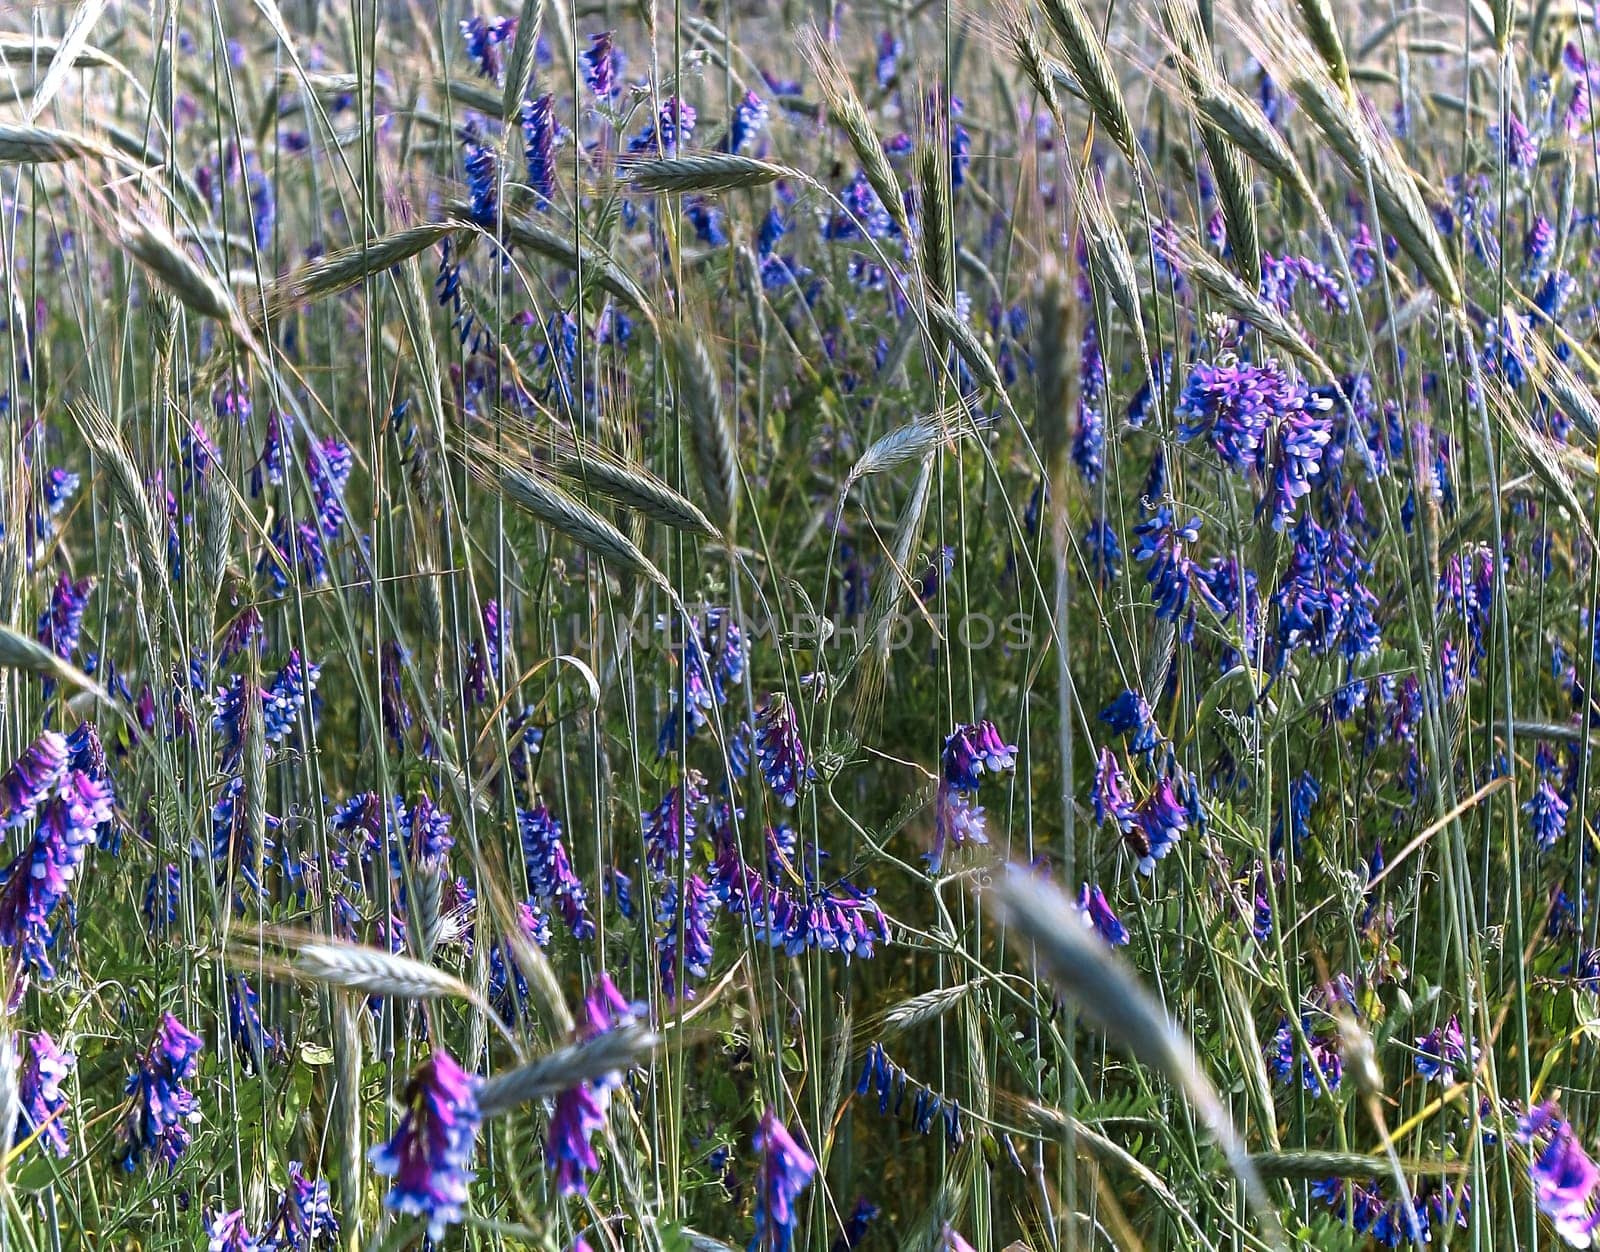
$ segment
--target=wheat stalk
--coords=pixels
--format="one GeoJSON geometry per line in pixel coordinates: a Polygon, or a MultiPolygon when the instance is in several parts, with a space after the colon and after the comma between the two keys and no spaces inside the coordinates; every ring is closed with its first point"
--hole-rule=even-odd
{"type": "Polygon", "coordinates": [[[905,999],[889,1007],[882,1015],[880,1031],[884,1037],[905,1033],[937,1020],[957,1006],[981,983],[974,980],[939,988],[905,999]]]}
{"type": "Polygon", "coordinates": [[[801,51],[811,65],[821,92],[834,122],[842,130],[861,164],[865,177],[904,238],[909,239],[912,234],[899,181],[867,112],[833,48],[811,30],[802,37],[801,51]]]}
{"type": "Polygon", "coordinates": [[[1056,481],[1070,444],[1078,376],[1074,363],[1075,345],[1080,340],[1078,303],[1069,291],[1067,276],[1053,260],[1047,259],[1035,289],[1034,308],[1036,335],[1034,352],[1036,392],[1035,427],[1044,464],[1052,483],[1056,481]]]}
{"type": "Polygon", "coordinates": [[[944,305],[954,298],[953,253],[949,231],[950,198],[948,153],[935,142],[925,144],[919,153],[917,166],[920,204],[920,257],[922,274],[930,300],[944,305]]]}
{"type": "Polygon", "coordinates": [[[635,544],[610,523],[558,488],[533,474],[504,463],[495,465],[494,448],[479,439],[468,442],[471,455],[469,470],[481,481],[495,488],[508,500],[540,520],[590,553],[647,578],[664,589],[670,590],[672,585],[635,544]]]}
{"type": "Polygon", "coordinates": [[[1077,0],[1042,0],[1042,8],[1063,49],[1078,86],[1099,123],[1130,164],[1138,168],[1138,148],[1135,129],[1118,81],[1111,67],[1102,41],[1077,0]]]}
{"type": "Polygon", "coordinates": [[[645,1060],[661,1043],[661,1037],[643,1025],[627,1024],[615,1027],[585,1041],[570,1044],[532,1062],[486,1081],[477,1096],[479,1109],[484,1118],[497,1117],[534,1100],[554,1096],[602,1076],[631,1068],[645,1060]]]}
{"type": "Polygon", "coordinates": [[[478,997],[470,987],[447,973],[421,961],[369,947],[339,943],[309,942],[300,946],[291,961],[292,971],[309,980],[374,996],[394,996],[420,1000],[456,998],[475,1002],[478,997]]]}
{"type": "Polygon", "coordinates": [[[230,292],[217,280],[205,272],[186,254],[167,230],[153,219],[142,221],[118,218],[118,231],[122,245],[142,266],[182,303],[196,313],[215,319],[232,329],[237,326],[235,306],[230,292]]]}
{"type": "Polygon", "coordinates": [[[270,286],[250,313],[253,321],[275,320],[299,306],[342,293],[376,275],[381,274],[463,229],[463,222],[445,220],[409,227],[367,242],[354,244],[322,257],[270,286]]]}
{"type": "Polygon", "coordinates": [[[803,177],[781,165],[747,156],[724,153],[699,153],[676,157],[636,161],[625,164],[624,173],[631,188],[638,193],[720,193],[766,186],[782,178],[793,179],[803,177]]]}
{"type": "Polygon", "coordinates": [[[720,385],[702,334],[678,324],[664,336],[675,366],[676,393],[680,409],[687,412],[692,448],[709,516],[726,533],[732,533],[738,502],[739,477],[733,431],[722,403],[720,385]]]}
{"type": "MultiPolygon", "coordinates": [[[[554,261],[575,272],[581,271],[587,279],[653,320],[654,314],[647,298],[631,277],[611,260],[523,216],[505,214],[501,223],[508,242],[554,261]]],[[[466,205],[454,201],[450,207],[453,212],[465,212],[466,205]]]]}

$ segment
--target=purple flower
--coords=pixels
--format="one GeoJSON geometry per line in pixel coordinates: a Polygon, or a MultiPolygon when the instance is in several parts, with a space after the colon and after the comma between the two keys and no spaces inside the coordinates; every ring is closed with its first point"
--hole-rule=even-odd
{"type": "Polygon", "coordinates": [[[117,1159],[125,1171],[132,1173],[144,1159],[145,1152],[154,1152],[156,1159],[171,1171],[192,1140],[189,1125],[200,1120],[197,1099],[183,1084],[195,1075],[203,1042],[170,1013],[166,1013],[156,1035],[125,1087],[131,1104],[118,1128],[117,1159]]]}
{"type": "Polygon", "coordinates": [[[689,874],[684,881],[685,907],[679,908],[677,881],[667,879],[656,920],[666,927],[657,941],[658,963],[664,993],[669,1000],[676,1000],[681,992],[677,983],[680,952],[684,973],[697,979],[707,978],[714,954],[710,934],[710,926],[718,901],[700,874],[689,874]]]}
{"type": "Polygon", "coordinates": [[[962,790],[946,780],[939,783],[935,799],[935,840],[933,849],[925,855],[930,871],[936,873],[940,870],[947,846],[960,847],[972,843],[983,845],[988,843],[984,808],[978,803],[976,790],[962,790]]]}
{"type": "Polygon", "coordinates": [[[60,1087],[75,1065],[76,1058],[73,1053],[61,1051],[48,1033],[42,1031],[27,1038],[27,1056],[20,1075],[18,1097],[20,1114],[14,1137],[16,1145],[33,1136],[59,1159],[69,1156],[70,1144],[64,1120],[67,1100],[60,1087]]]}
{"type": "Polygon", "coordinates": [[[63,736],[53,731],[46,731],[23,751],[0,779],[0,830],[17,828],[32,820],[39,807],[59,785],[66,771],[68,758],[68,743],[63,736]]]}
{"type": "Polygon", "coordinates": [[[1530,827],[1540,849],[1547,851],[1552,848],[1564,833],[1569,804],[1547,778],[1541,778],[1533,795],[1522,807],[1529,818],[1530,827]]]}
{"type": "Polygon", "coordinates": [[[481,1119],[476,1098],[482,1080],[464,1071],[444,1048],[436,1048],[431,1057],[420,1065],[411,1078],[404,1096],[405,1112],[391,1140],[372,1149],[368,1156],[377,1172],[394,1180],[384,1200],[391,1211],[415,1214],[428,1220],[428,1237],[437,1242],[450,1224],[460,1221],[472,1178],[476,1139],[481,1119]]]}
{"type": "Polygon", "coordinates": [[[685,855],[696,837],[697,816],[706,804],[705,781],[698,771],[688,770],[678,785],[670,788],[657,807],[645,815],[643,829],[647,866],[657,877],[674,874],[672,867],[685,855]]]}
{"type": "Polygon", "coordinates": [[[70,498],[79,488],[81,481],[80,475],[61,467],[53,467],[46,472],[42,490],[47,517],[56,517],[70,498]]]}
{"type": "Polygon", "coordinates": [[[1292,312],[1292,297],[1302,280],[1312,290],[1325,311],[1348,312],[1349,299],[1338,280],[1322,265],[1305,257],[1289,256],[1277,258],[1265,253],[1262,258],[1261,295],[1285,314],[1292,312]]]}
{"type": "Polygon", "coordinates": [[[50,604],[38,620],[38,638],[42,644],[63,659],[71,659],[78,646],[82,620],[95,582],[88,576],[75,582],[64,572],[59,575],[51,595],[50,604]]]}
{"type": "Polygon", "coordinates": [[[871,1225],[879,1216],[879,1208],[864,1198],[858,1198],[850,1216],[845,1223],[841,1237],[831,1245],[830,1252],[851,1252],[863,1242],[871,1225]]]}
{"type": "Polygon", "coordinates": [[[1171,778],[1163,778],[1136,810],[1134,829],[1125,831],[1125,836],[1139,856],[1138,869],[1147,875],[1153,872],[1155,862],[1164,857],[1188,825],[1187,813],[1171,778]]]}
{"type": "Polygon", "coordinates": [[[1109,748],[1102,748],[1099,754],[1093,784],[1093,805],[1095,820],[1100,826],[1112,820],[1125,832],[1132,830],[1137,819],[1136,810],[1126,794],[1126,781],[1116,757],[1109,748]]]}
{"type": "Polygon", "coordinates": [[[304,662],[298,649],[292,649],[286,662],[269,687],[263,691],[263,718],[266,741],[270,744],[281,743],[293,730],[307,699],[315,690],[320,678],[320,666],[304,662]]]}
{"type": "Polygon", "coordinates": [[[1444,1086],[1454,1085],[1456,1067],[1476,1066],[1481,1051],[1475,1043],[1469,1044],[1460,1027],[1457,1016],[1453,1016],[1447,1024],[1416,1040],[1417,1055],[1415,1059],[1417,1071],[1426,1079],[1436,1079],[1444,1086]]]}
{"type": "Polygon", "coordinates": [[[499,174],[497,153],[490,143],[483,142],[475,127],[464,128],[464,166],[470,198],[469,212],[473,221],[492,232],[498,229],[499,207],[499,174]]]}
{"type": "Polygon", "coordinates": [[[1540,277],[1544,274],[1554,257],[1556,238],[1555,228],[1546,216],[1538,213],[1530,226],[1524,240],[1524,258],[1526,275],[1531,279],[1540,277]]]}
{"type": "Polygon", "coordinates": [[[769,110],[764,100],[753,91],[746,91],[745,95],[735,107],[733,116],[729,123],[726,145],[728,152],[738,153],[766,128],[769,117],[769,110]]]}
{"type": "Polygon", "coordinates": [[[265,631],[260,611],[254,605],[247,605],[230,623],[217,654],[217,665],[224,665],[253,645],[259,654],[265,643],[265,631]]]}
{"type": "Polygon", "coordinates": [[[879,87],[886,88],[892,83],[898,71],[898,60],[904,50],[903,43],[888,29],[881,33],[877,47],[876,76],[879,87]]]}
{"type": "Polygon", "coordinates": [[[1114,733],[1129,736],[1129,751],[1142,753],[1154,751],[1160,741],[1148,701],[1140,694],[1130,690],[1125,690],[1100,712],[1099,717],[1114,733]]]}
{"type": "Polygon", "coordinates": [[[1099,482],[1104,468],[1105,427],[1104,398],[1106,376],[1095,324],[1091,319],[1085,325],[1081,341],[1079,398],[1070,456],[1086,482],[1092,486],[1099,482]]]}
{"type": "Polygon", "coordinates": [[[319,1245],[332,1246],[338,1233],[338,1222],[332,1210],[328,1182],[306,1178],[300,1161],[290,1161],[287,1168],[288,1184],[281,1194],[276,1215],[267,1233],[268,1244],[279,1252],[305,1252],[319,1245]]]}
{"type": "Polygon", "coordinates": [[[1512,168],[1525,172],[1533,170],[1539,162],[1539,142],[1532,136],[1523,122],[1515,113],[1508,113],[1506,126],[1491,125],[1489,129],[1489,138],[1502,143],[1505,159],[1512,168]]]}
{"type": "Polygon", "coordinates": [[[1086,565],[1090,576],[1097,584],[1103,586],[1119,577],[1121,572],[1122,552],[1116,533],[1103,518],[1090,524],[1085,533],[1083,541],[1086,565]]]}
{"type": "Polygon", "coordinates": [[[754,730],[754,749],[762,775],[782,804],[792,807],[796,803],[801,784],[810,774],[794,708],[780,691],[772,694],[757,714],[754,730]]]}
{"type": "Polygon", "coordinates": [[[1207,437],[1225,466],[1242,473],[1256,466],[1272,420],[1296,405],[1298,391],[1277,362],[1270,360],[1262,366],[1225,360],[1219,364],[1197,362],[1185,384],[1175,412],[1180,421],[1179,438],[1184,442],[1207,437]]]}
{"type": "Polygon", "coordinates": [[[246,1227],[243,1209],[205,1216],[205,1225],[208,1237],[207,1252],[261,1252],[262,1244],[246,1227]]]}
{"type": "Polygon", "coordinates": [[[1538,1209],[1549,1217],[1562,1239],[1573,1247],[1588,1248],[1600,1223],[1600,1214],[1595,1211],[1596,1188],[1600,1186],[1600,1170],[1554,1105],[1548,1102],[1538,1106],[1519,1122],[1517,1139],[1539,1149],[1530,1163],[1530,1176],[1538,1209]]]}
{"type": "Polygon", "coordinates": [[[947,1221],[942,1228],[938,1245],[938,1252],[975,1252],[971,1244],[966,1241],[947,1221]]]}
{"type": "Polygon", "coordinates": [[[95,778],[83,770],[71,769],[39,811],[31,847],[19,853],[0,874],[0,943],[11,949],[13,962],[35,970],[44,981],[54,977],[47,950],[54,940],[48,921],[59,903],[65,897],[89,846],[96,842],[99,828],[112,820],[114,798],[109,781],[95,778]]]}
{"type": "Polygon", "coordinates": [[[1078,906],[1086,925],[1090,926],[1111,946],[1126,945],[1129,941],[1129,934],[1125,926],[1115,914],[1101,888],[1097,885],[1091,888],[1087,882],[1080,887],[1078,906]]]}
{"type": "Polygon", "coordinates": [[[572,867],[564,841],[561,823],[542,805],[518,812],[522,844],[527,865],[530,890],[537,901],[556,904],[573,938],[584,940],[593,936],[596,927],[588,912],[586,888],[572,867]]]}
{"type": "Polygon", "coordinates": [[[590,47],[579,55],[585,83],[597,98],[603,101],[609,100],[615,91],[616,53],[613,43],[613,32],[606,31],[590,36],[590,47]]]}
{"type": "Polygon", "coordinates": [[[407,850],[413,863],[424,868],[435,868],[443,865],[454,842],[453,836],[449,833],[452,820],[449,814],[438,808],[424,792],[408,810],[401,796],[394,798],[394,822],[399,838],[391,847],[391,870],[398,878],[403,872],[398,853],[403,848],[407,850]]]}
{"type": "Polygon", "coordinates": [[[1298,1081],[1309,1094],[1321,1096],[1322,1084],[1318,1077],[1319,1071],[1330,1091],[1337,1092],[1342,1080],[1342,1061],[1336,1036],[1311,1035],[1309,1019],[1302,1017],[1302,1026],[1311,1052],[1296,1065],[1297,1044],[1291,1025],[1287,1020],[1283,1021],[1265,1050],[1268,1063],[1279,1080],[1291,1084],[1298,1081]]]}
{"type": "Polygon", "coordinates": [[[697,117],[695,108],[674,95],[663,100],[657,121],[648,125],[628,142],[627,149],[631,154],[651,153],[664,156],[676,156],[680,145],[686,145],[693,134],[697,117]]]}
{"type": "Polygon", "coordinates": [[[245,1073],[252,1074],[257,1072],[267,1059],[276,1057],[281,1047],[279,1040],[264,1028],[259,1011],[259,994],[243,975],[231,975],[228,983],[229,1035],[245,1073]]]}
{"type": "Polygon", "coordinates": [[[799,1196],[809,1185],[816,1170],[816,1162],[794,1139],[769,1107],[764,1114],[754,1141],[755,1150],[763,1156],[756,1202],[756,1226],[749,1252],[790,1252],[797,1216],[795,1205],[799,1196]]]}
{"type": "Polygon", "coordinates": [[[497,82],[501,79],[504,69],[502,47],[513,40],[516,28],[516,19],[502,16],[485,19],[476,15],[460,22],[460,29],[466,43],[468,53],[482,77],[497,82]]]}
{"type": "Polygon", "coordinates": [[[556,149],[560,128],[554,117],[552,94],[546,93],[522,105],[521,120],[524,137],[524,149],[529,185],[533,191],[535,207],[547,208],[555,195],[556,149]]]}
{"type": "Polygon", "coordinates": [[[147,883],[142,910],[145,921],[153,932],[163,931],[176,922],[181,891],[181,871],[176,863],[168,863],[163,871],[152,873],[147,883]]]}
{"type": "MultiPolygon", "coordinates": [[[[604,1128],[611,1092],[623,1082],[621,1073],[613,1070],[591,1081],[582,1081],[557,1096],[549,1125],[546,1155],[549,1167],[554,1170],[557,1193],[564,1196],[587,1194],[587,1175],[600,1167],[592,1142],[594,1135],[604,1128]]],[[[624,998],[608,974],[602,971],[586,998],[577,1037],[588,1041],[635,1020],[639,1009],[624,998]]]]}
{"type": "Polygon", "coordinates": [[[1332,403],[1312,396],[1301,407],[1282,414],[1276,428],[1276,453],[1269,477],[1268,490],[1257,513],[1270,510],[1273,530],[1282,531],[1293,520],[1298,501],[1311,491],[1311,480],[1320,475],[1323,452],[1332,438],[1332,421],[1324,415],[1332,403]]]}
{"type": "Polygon", "coordinates": [[[945,740],[942,759],[945,780],[958,790],[977,791],[984,773],[1012,772],[1015,767],[1016,746],[1006,744],[992,721],[986,720],[971,724],[960,724],[945,740]]]}
{"type": "Polygon", "coordinates": [[[729,690],[742,680],[747,659],[742,633],[726,608],[712,608],[684,619],[659,619],[657,628],[669,632],[669,649],[682,670],[681,682],[671,693],[672,707],[658,734],[658,754],[664,756],[680,747],[680,738],[689,739],[706,724],[713,706],[726,704],[729,690]],[[686,708],[687,721],[681,721],[686,708]]]}
{"type": "Polygon", "coordinates": [[[330,436],[312,445],[308,469],[316,515],[316,525],[323,535],[334,538],[343,527],[346,520],[343,498],[353,465],[353,455],[350,446],[330,436]]]}

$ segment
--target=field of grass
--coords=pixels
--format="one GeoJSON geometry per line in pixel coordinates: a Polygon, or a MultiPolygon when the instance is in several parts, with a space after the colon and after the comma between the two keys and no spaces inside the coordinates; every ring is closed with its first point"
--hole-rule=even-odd
{"type": "Polygon", "coordinates": [[[763,4],[529,0],[500,12],[449,4],[67,0],[0,14],[0,1248],[318,1252],[423,1248],[557,1252],[1053,1252],[1082,1249],[1586,1248],[1600,1232],[1600,946],[1591,737],[1600,734],[1600,396],[1599,33],[1586,0],[1331,7],[1331,0],[763,4]]]}

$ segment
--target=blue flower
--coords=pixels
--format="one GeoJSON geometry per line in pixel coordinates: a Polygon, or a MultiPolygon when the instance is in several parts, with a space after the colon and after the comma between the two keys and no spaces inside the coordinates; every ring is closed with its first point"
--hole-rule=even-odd
{"type": "Polygon", "coordinates": [[[1153,516],[1140,523],[1134,530],[1141,538],[1134,558],[1149,565],[1145,579],[1151,585],[1158,619],[1177,622],[1188,609],[1195,564],[1187,553],[1185,544],[1198,542],[1200,520],[1192,517],[1186,525],[1177,524],[1169,507],[1163,504],[1153,516]]]}
{"type": "Polygon", "coordinates": [[[404,1096],[405,1112],[393,1136],[368,1154],[375,1171],[393,1180],[384,1202],[391,1211],[415,1214],[426,1219],[429,1239],[439,1241],[449,1225],[460,1221],[472,1178],[477,1134],[481,1120],[477,1099],[481,1079],[462,1070],[448,1051],[437,1047],[430,1058],[419,1066],[411,1078],[404,1096]]]}
{"type": "Polygon", "coordinates": [[[14,1144],[18,1145],[36,1135],[36,1142],[60,1159],[69,1156],[70,1144],[65,1121],[68,1100],[60,1087],[76,1064],[74,1053],[61,1051],[49,1034],[42,1031],[27,1038],[27,1054],[18,1083],[19,1116],[14,1134],[14,1144]]]}
{"type": "Polygon", "coordinates": [[[534,194],[534,205],[542,209],[548,207],[555,195],[556,149],[561,130],[553,114],[553,95],[546,93],[533,100],[523,102],[521,114],[528,182],[534,194]]]}
{"type": "Polygon", "coordinates": [[[1565,832],[1565,826],[1569,805],[1548,778],[1541,778],[1533,795],[1522,807],[1529,818],[1530,828],[1540,849],[1546,851],[1552,848],[1565,832]]]}
{"type": "Polygon", "coordinates": [[[190,1124],[200,1119],[196,1097],[182,1084],[194,1077],[204,1042],[170,1013],[166,1013],[156,1035],[125,1087],[131,1103],[117,1130],[117,1159],[126,1172],[134,1171],[150,1151],[170,1172],[191,1142],[190,1124]]]}
{"type": "Polygon", "coordinates": [[[1125,690],[1100,712],[1099,717],[1114,733],[1130,736],[1128,746],[1130,751],[1144,753],[1153,751],[1159,743],[1159,737],[1148,701],[1140,694],[1130,690],[1125,690]]]}
{"type": "Polygon", "coordinates": [[[794,708],[780,691],[771,695],[765,705],[758,711],[754,731],[754,749],[762,776],[782,804],[792,807],[796,803],[801,785],[811,776],[794,708]]]}
{"type": "Polygon", "coordinates": [[[766,128],[769,116],[768,107],[763,99],[753,91],[747,91],[735,107],[733,116],[729,124],[726,142],[727,151],[734,153],[740,152],[766,128]]]}
{"type": "Polygon", "coordinates": [[[522,844],[528,868],[529,885],[535,899],[558,908],[569,931],[575,939],[586,940],[595,934],[595,925],[589,914],[587,891],[571,865],[560,822],[541,803],[518,813],[522,844]]]}
{"type": "Polygon", "coordinates": [[[1088,883],[1082,883],[1077,904],[1086,924],[1096,931],[1106,943],[1115,946],[1126,945],[1129,941],[1129,934],[1125,926],[1115,914],[1101,888],[1097,885],[1091,888],[1088,883]]]}
{"type": "Polygon", "coordinates": [[[332,1247],[340,1228],[332,1210],[328,1182],[320,1179],[314,1180],[306,1178],[301,1161],[289,1161],[287,1168],[288,1184],[281,1194],[276,1215],[266,1235],[269,1244],[278,1251],[305,1252],[320,1245],[332,1247]]]}
{"type": "Polygon", "coordinates": [[[801,1193],[809,1186],[816,1171],[816,1161],[795,1140],[778,1119],[774,1110],[769,1108],[764,1114],[754,1141],[754,1148],[762,1157],[756,1200],[755,1233],[749,1245],[749,1252],[790,1252],[798,1217],[795,1204],[801,1193]]]}
{"type": "Polygon", "coordinates": [[[701,980],[708,976],[713,955],[710,927],[718,900],[700,874],[688,874],[684,883],[684,907],[679,907],[677,883],[672,878],[666,881],[657,918],[666,928],[657,941],[658,963],[664,993],[669,1001],[678,999],[681,989],[677,983],[680,952],[685,974],[701,980]]]}

